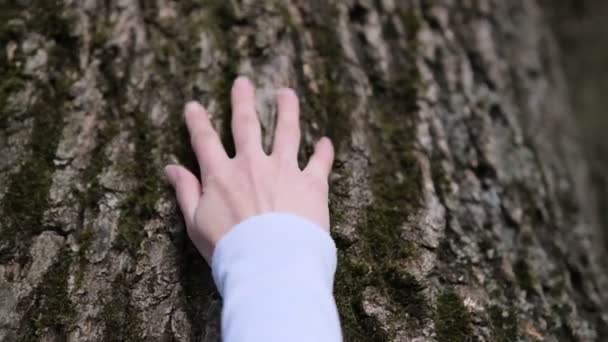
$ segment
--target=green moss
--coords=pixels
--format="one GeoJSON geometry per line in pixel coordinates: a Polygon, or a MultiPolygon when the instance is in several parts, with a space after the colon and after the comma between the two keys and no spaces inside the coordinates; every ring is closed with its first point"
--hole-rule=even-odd
{"type": "MultiPolygon", "coordinates": [[[[72,49],[78,45],[78,40],[72,33],[73,18],[69,18],[64,15],[65,11],[63,1],[57,0],[36,0],[30,1],[27,5],[20,1],[12,0],[0,1],[0,46],[4,46],[11,41],[20,41],[26,32],[36,32],[53,41],[57,44],[56,49],[72,49]],[[18,24],[20,20],[23,24],[18,24]]],[[[1,61],[6,62],[6,55],[3,53],[0,58],[1,61]]],[[[74,61],[78,56],[69,58],[69,61],[74,61]]]]}
{"type": "Polygon", "coordinates": [[[437,299],[434,320],[437,338],[439,342],[447,341],[454,342],[465,342],[478,340],[472,334],[470,318],[469,314],[461,299],[456,293],[449,291],[441,294],[437,299]]]}
{"type": "Polygon", "coordinates": [[[360,228],[369,246],[369,251],[375,262],[382,264],[389,261],[396,261],[405,259],[413,254],[415,247],[414,245],[404,240],[401,234],[401,225],[405,220],[404,213],[397,210],[393,210],[371,206],[367,211],[367,221],[365,227],[360,228]]]}
{"type": "Polygon", "coordinates": [[[72,262],[72,254],[66,246],[59,254],[56,261],[49,269],[43,277],[40,283],[30,296],[19,303],[19,310],[25,312],[19,328],[19,341],[38,341],[47,331],[51,331],[60,336],[64,336],[70,331],[74,317],[76,313],[72,303],[69,297],[67,285],[70,266],[72,262]]]}
{"type": "Polygon", "coordinates": [[[529,266],[525,260],[521,259],[514,264],[513,269],[518,283],[521,288],[525,290],[529,294],[535,293],[534,284],[534,279],[530,271],[529,266]]]}
{"type": "Polygon", "coordinates": [[[427,316],[427,299],[422,292],[425,288],[421,283],[417,281],[415,277],[402,271],[400,267],[397,266],[389,267],[384,268],[384,278],[391,298],[402,307],[404,311],[412,318],[420,320],[427,316]]]}
{"type": "Polygon", "coordinates": [[[410,8],[402,8],[397,11],[397,13],[405,29],[405,32],[410,42],[415,42],[415,38],[422,24],[422,20],[420,16],[413,8],[409,7],[410,8]]]}
{"type": "MultiPolygon", "coordinates": [[[[338,16],[338,11],[336,7],[332,7],[318,2],[310,2],[312,12],[319,14],[314,16],[305,16],[303,24],[312,35],[314,47],[317,57],[311,66],[314,70],[314,82],[316,88],[308,87],[309,83],[301,89],[302,109],[302,120],[309,128],[313,128],[311,133],[317,136],[325,135],[332,139],[336,151],[340,151],[343,145],[350,143],[351,125],[351,114],[356,105],[356,97],[350,89],[349,75],[344,68],[345,59],[336,27],[336,20],[338,16]],[[321,127],[320,131],[314,128],[321,127]]],[[[312,152],[312,146],[307,150],[301,149],[299,156],[300,165],[303,166],[312,152]]],[[[297,69],[300,79],[306,79],[310,76],[304,76],[302,66],[297,69]]],[[[293,39],[297,40],[301,37],[294,30],[293,39]]],[[[297,42],[297,49],[302,43],[297,42]]]]}
{"type": "Polygon", "coordinates": [[[362,307],[362,293],[366,287],[374,284],[382,278],[375,273],[370,265],[347,256],[343,253],[339,253],[338,260],[338,266],[335,280],[334,291],[344,337],[344,341],[385,341],[387,337],[374,320],[373,320],[364,313],[362,307]]]}
{"type": "MultiPolygon", "coordinates": [[[[0,206],[4,216],[2,235],[10,237],[0,251],[0,260],[17,259],[23,264],[28,260],[27,250],[32,236],[43,230],[42,216],[48,205],[47,198],[54,166],[53,161],[63,127],[63,111],[71,96],[70,89],[72,81],[69,77],[69,70],[76,66],[72,51],[79,41],[71,33],[72,20],[62,16],[63,5],[61,1],[45,1],[39,0],[24,8],[16,2],[10,1],[1,5],[3,10],[8,9],[2,16],[24,20],[24,26],[31,32],[37,32],[57,43],[49,50],[48,71],[49,81],[33,80],[23,75],[21,70],[16,68],[15,63],[8,64],[3,53],[0,65],[1,71],[9,75],[0,81],[0,95],[1,125],[6,125],[8,118],[13,112],[7,105],[7,99],[15,92],[22,88],[26,81],[36,83],[35,87],[38,91],[33,104],[25,110],[25,118],[33,118],[33,127],[27,154],[24,160],[20,161],[21,165],[20,170],[9,177],[7,194],[0,206]]],[[[3,23],[1,30],[2,39],[20,40],[23,33],[17,29],[6,29],[7,23],[3,23]]]]}
{"type": "MultiPolygon", "coordinates": [[[[399,309],[389,318],[417,326],[430,314],[424,291],[424,286],[405,270],[406,261],[416,254],[417,246],[402,236],[403,226],[409,215],[414,214],[422,205],[422,177],[415,154],[415,118],[413,114],[417,109],[417,88],[419,84],[419,77],[414,64],[406,64],[407,52],[397,53],[395,70],[401,70],[393,74],[389,80],[379,78],[374,65],[365,66],[372,88],[370,119],[372,130],[368,135],[371,146],[370,177],[369,182],[373,195],[373,201],[366,209],[366,220],[357,228],[362,237],[358,242],[357,252],[351,255],[344,252],[337,272],[335,293],[345,333],[345,340],[368,340],[373,339],[383,341],[391,338],[391,332],[384,332],[377,327],[377,323],[361,310],[361,294],[366,286],[374,286],[399,309]]],[[[341,48],[336,36],[328,34],[333,28],[325,28],[317,34],[323,46],[319,48],[320,54],[332,56],[331,63],[324,66],[329,70],[326,84],[321,83],[321,97],[316,109],[313,105],[313,110],[323,113],[328,104],[330,109],[325,115],[336,119],[333,123],[336,129],[333,133],[345,142],[349,142],[350,128],[348,124],[350,113],[357,99],[345,95],[344,87],[336,86],[335,70],[340,70],[335,66],[343,63],[341,48]]]]}
{"type": "Polygon", "coordinates": [[[498,306],[491,306],[488,310],[492,325],[492,332],[495,341],[500,342],[518,341],[518,334],[517,329],[518,324],[516,312],[513,308],[506,310],[504,310],[498,306]]]}
{"type": "MultiPolygon", "coordinates": [[[[2,235],[6,237],[0,252],[0,260],[16,260],[24,265],[29,259],[28,250],[33,236],[48,228],[42,225],[42,215],[48,206],[47,197],[55,167],[53,162],[63,127],[63,113],[70,98],[70,89],[72,81],[69,76],[74,66],[75,57],[71,57],[78,41],[72,34],[71,19],[63,17],[63,2],[37,0],[24,6],[15,1],[0,2],[0,46],[4,46],[10,41],[18,42],[23,39],[25,32],[36,32],[55,43],[48,51],[49,55],[47,73],[48,81],[39,80],[27,75],[17,66],[19,61],[23,66],[23,56],[18,48],[10,64],[4,53],[0,54],[0,72],[3,76],[0,82],[0,126],[6,127],[9,117],[18,113],[8,105],[8,99],[30,82],[36,90],[33,96],[34,100],[30,107],[24,109],[24,115],[18,120],[34,120],[29,145],[24,147],[28,152],[20,163],[20,170],[9,177],[7,193],[0,206],[3,214],[2,235]]],[[[53,331],[56,335],[63,336],[69,331],[75,313],[68,294],[67,281],[73,257],[68,249],[64,248],[37,286],[29,296],[20,301],[17,309],[24,314],[18,331],[19,341],[37,341],[48,331],[53,331]]]]}
{"type": "MultiPolygon", "coordinates": [[[[368,74],[373,92],[371,117],[373,130],[369,136],[372,152],[370,184],[373,195],[373,202],[367,209],[367,222],[359,228],[367,243],[369,253],[373,258],[375,267],[385,280],[384,285],[393,301],[397,303],[412,317],[420,321],[424,319],[428,312],[422,286],[414,277],[403,272],[403,262],[416,254],[416,245],[403,239],[402,228],[408,217],[416,212],[422,205],[422,176],[415,153],[416,129],[415,117],[413,113],[417,112],[417,90],[420,82],[418,72],[414,64],[409,62],[411,52],[395,53],[394,68],[399,71],[392,74],[388,80],[379,77],[380,73],[372,72],[368,74]]],[[[419,27],[411,25],[407,27],[408,33],[415,34],[419,27]]],[[[389,31],[385,29],[385,34],[391,39],[389,31]]],[[[414,16],[405,12],[410,20],[414,16]]],[[[376,70],[371,64],[367,69],[376,70]]]]}
{"type": "MultiPolygon", "coordinates": [[[[3,51],[0,55],[0,75],[3,75],[0,79],[0,129],[6,129],[9,118],[13,113],[12,109],[8,107],[9,98],[15,93],[24,87],[25,79],[21,69],[16,66],[16,61],[20,59],[19,51],[15,51],[14,60],[9,63],[6,51],[3,51]]],[[[21,18],[21,8],[12,2],[0,2],[0,46],[5,47],[12,41],[18,40],[22,33],[20,28],[14,24],[15,19],[21,18]]]]}
{"type": "Polygon", "coordinates": [[[14,109],[9,107],[9,100],[12,95],[21,89],[22,89],[25,83],[25,76],[20,74],[20,70],[11,65],[0,60],[0,74],[4,75],[0,81],[0,129],[3,129],[7,128],[9,117],[14,114],[14,109]]]}
{"type": "Polygon", "coordinates": [[[121,204],[122,210],[118,225],[118,234],[114,243],[113,247],[120,251],[127,251],[132,257],[136,257],[142,242],[145,237],[144,223],[152,216],[151,209],[147,207],[147,204],[153,196],[144,193],[143,198],[138,198],[135,193],[143,193],[142,187],[139,187],[121,204]]]}
{"type": "Polygon", "coordinates": [[[380,328],[375,320],[363,312],[362,305],[362,294],[366,287],[371,286],[379,290],[381,294],[395,303],[399,308],[397,312],[393,312],[393,320],[401,322],[406,322],[413,327],[417,326],[428,314],[427,300],[423,293],[424,286],[411,275],[403,271],[403,267],[392,262],[381,263],[370,261],[373,257],[369,255],[365,255],[361,258],[346,255],[346,253],[340,252],[334,290],[336,301],[340,314],[344,335],[346,341],[384,341],[390,336],[380,328]]]}
{"type": "Polygon", "coordinates": [[[134,257],[137,253],[139,247],[145,236],[144,224],[156,216],[155,205],[163,194],[164,186],[161,182],[163,178],[160,174],[160,168],[154,158],[154,154],[150,153],[156,146],[154,130],[143,112],[137,111],[130,114],[134,118],[132,127],[135,143],[134,160],[127,161],[124,167],[124,171],[137,181],[133,190],[129,192],[128,196],[121,204],[122,211],[118,226],[119,230],[114,247],[120,250],[126,250],[134,257]]]}
{"type": "Polygon", "coordinates": [[[65,46],[67,42],[72,46],[78,42],[71,33],[72,20],[64,16],[65,11],[63,1],[57,0],[33,0],[27,3],[21,1],[11,0],[5,0],[0,3],[0,42],[4,43],[10,40],[17,40],[21,38],[21,29],[10,23],[11,20],[19,18],[27,22],[21,28],[26,28],[30,32],[38,32],[46,37],[54,40],[60,45],[65,46]]]}
{"type": "Polygon", "coordinates": [[[336,150],[340,150],[343,145],[349,142],[351,133],[350,116],[356,104],[355,96],[347,91],[348,87],[342,87],[341,84],[345,83],[345,80],[340,80],[338,76],[331,73],[333,63],[341,63],[341,61],[329,59],[323,65],[322,69],[326,71],[318,78],[319,93],[318,96],[311,97],[309,111],[314,111],[321,124],[321,127],[325,127],[325,131],[321,133],[331,138],[335,146],[336,150]]]}
{"type": "MultiPolygon", "coordinates": [[[[108,103],[108,111],[104,113],[107,120],[98,132],[97,144],[92,154],[92,161],[84,174],[83,179],[86,185],[86,190],[83,194],[83,200],[87,209],[97,211],[98,203],[105,191],[99,182],[98,177],[107,161],[105,150],[108,142],[117,135],[120,130],[129,129],[134,146],[133,158],[120,160],[117,166],[120,172],[133,182],[134,188],[129,191],[126,198],[120,203],[121,215],[118,222],[118,234],[113,246],[116,250],[128,252],[132,257],[136,257],[141,243],[145,237],[144,224],[156,216],[155,205],[161,197],[165,188],[160,166],[155,159],[155,155],[150,152],[161,148],[157,143],[157,132],[150,122],[145,109],[141,106],[130,111],[125,110],[127,82],[124,80],[129,78],[129,67],[130,61],[125,61],[123,67],[124,73],[119,75],[116,70],[121,66],[116,66],[112,55],[102,53],[100,68],[103,75],[102,90],[108,103]]],[[[96,44],[103,45],[104,35],[108,28],[104,26],[96,27],[96,31],[100,36],[96,44]]]]}
{"type": "Polygon", "coordinates": [[[278,11],[280,16],[283,20],[285,24],[286,25],[284,25],[287,30],[294,29],[295,29],[296,25],[288,8],[289,5],[283,1],[277,0],[278,1],[274,1],[274,3],[278,11]]]}
{"type": "Polygon", "coordinates": [[[103,123],[95,139],[96,144],[90,155],[90,161],[82,176],[82,181],[84,185],[84,191],[80,195],[80,202],[85,209],[96,213],[100,210],[98,204],[105,191],[99,181],[99,177],[104,167],[108,164],[108,159],[105,152],[108,143],[118,132],[117,123],[113,122],[103,123]]]}
{"type": "Polygon", "coordinates": [[[78,41],[77,37],[73,35],[73,31],[74,20],[65,16],[66,11],[62,0],[34,0],[28,5],[28,9],[32,12],[28,22],[28,30],[34,29],[36,31],[55,41],[66,53],[61,56],[67,58],[67,62],[78,63],[78,55],[73,53],[74,48],[78,46],[78,41]]]}
{"type": "Polygon", "coordinates": [[[4,217],[3,233],[14,238],[8,241],[8,247],[3,252],[0,259],[18,257],[22,262],[26,261],[26,251],[31,237],[44,229],[42,222],[42,216],[47,205],[48,192],[51,185],[54,168],[53,162],[63,127],[63,117],[64,103],[67,99],[69,86],[57,84],[55,88],[43,88],[42,93],[32,107],[28,108],[27,113],[34,118],[31,140],[29,147],[29,153],[18,172],[10,176],[7,194],[2,203],[2,210],[4,217]]]}
{"type": "MultiPolygon", "coordinates": [[[[184,66],[184,74],[177,77],[171,74],[162,76],[168,80],[177,82],[173,88],[177,89],[166,129],[169,137],[165,152],[176,155],[180,163],[198,175],[199,166],[191,147],[189,135],[183,120],[182,110],[185,100],[200,99],[203,91],[196,88],[188,89],[187,85],[199,70],[192,70],[188,65],[195,66],[199,64],[200,52],[191,47],[199,43],[201,33],[208,33],[215,39],[214,43],[226,58],[217,60],[213,66],[218,72],[210,79],[210,96],[219,102],[219,109],[212,115],[222,117],[224,126],[219,129],[222,140],[229,155],[234,155],[234,145],[230,128],[230,91],[238,69],[239,56],[234,47],[235,43],[232,27],[238,23],[231,2],[216,0],[207,2],[189,1],[180,1],[178,5],[179,14],[188,17],[189,27],[168,27],[169,31],[174,38],[166,46],[178,48],[158,48],[165,51],[160,56],[171,56],[177,60],[177,64],[184,66]]],[[[219,294],[216,292],[209,267],[185,232],[172,238],[175,247],[179,252],[179,271],[180,284],[183,289],[183,303],[188,319],[192,322],[202,322],[215,312],[210,312],[210,303],[219,299],[219,294]]],[[[186,333],[194,340],[202,340],[206,334],[204,325],[192,324],[191,331],[186,333]]],[[[179,211],[171,225],[184,225],[183,218],[179,211]]]]}
{"type": "Polygon", "coordinates": [[[446,193],[447,195],[451,190],[451,181],[448,175],[442,165],[440,160],[434,159],[431,163],[431,171],[434,185],[436,190],[442,198],[446,193]]]}
{"type": "Polygon", "coordinates": [[[404,273],[403,262],[416,254],[416,245],[402,237],[402,228],[408,217],[422,206],[422,176],[414,153],[415,127],[413,119],[409,114],[416,109],[416,88],[415,75],[412,70],[412,74],[405,77],[397,77],[387,85],[378,84],[375,89],[377,111],[372,114],[376,125],[371,139],[372,151],[372,161],[370,185],[374,196],[372,204],[367,208],[367,222],[358,229],[365,238],[368,252],[374,262],[373,268],[384,280],[383,286],[392,300],[398,304],[415,320],[422,321],[427,314],[426,298],[422,295],[423,286],[412,276],[404,273]]]}
{"type": "MultiPolygon", "coordinates": [[[[191,322],[202,322],[211,319],[210,315],[214,313],[209,311],[210,303],[214,300],[219,300],[219,295],[214,284],[209,267],[196,248],[187,236],[183,236],[177,243],[176,248],[181,251],[179,258],[179,271],[180,283],[184,292],[183,302],[186,313],[191,322]]],[[[205,336],[204,325],[200,324],[192,324],[190,334],[193,340],[200,340],[205,336]]]]}
{"type": "MultiPolygon", "coordinates": [[[[316,14],[315,16],[308,16],[303,18],[305,26],[309,29],[313,37],[314,45],[316,51],[322,58],[331,62],[339,62],[343,61],[344,55],[339,38],[337,30],[337,20],[340,14],[336,6],[329,5],[325,2],[311,1],[310,4],[312,12],[316,14]]],[[[339,66],[339,63],[334,66],[339,66]]]]}
{"type": "MultiPolygon", "coordinates": [[[[202,32],[213,35],[215,46],[224,54],[225,58],[220,60],[219,71],[211,81],[211,95],[219,104],[219,110],[213,114],[223,118],[223,124],[219,133],[228,156],[235,156],[235,149],[230,124],[231,116],[230,93],[234,79],[238,76],[238,69],[239,57],[238,52],[235,48],[235,36],[231,29],[242,21],[236,17],[231,1],[212,0],[205,3],[197,3],[185,2],[181,5],[184,13],[190,13],[196,8],[206,15],[198,15],[191,20],[195,22],[186,33],[186,38],[179,44],[186,46],[198,43],[202,32]]],[[[199,166],[192,157],[192,153],[189,144],[176,145],[176,150],[181,161],[187,162],[187,167],[192,170],[196,170],[199,166]]],[[[200,53],[195,55],[181,54],[179,56],[184,64],[197,64],[200,53]]],[[[187,130],[182,129],[177,132],[182,141],[189,142],[187,130]]],[[[190,50],[189,46],[183,50],[190,50]]],[[[182,122],[180,126],[184,127],[182,122]]]]}
{"type": "Polygon", "coordinates": [[[144,224],[156,216],[155,205],[161,197],[165,188],[160,166],[151,152],[163,148],[157,144],[158,131],[151,124],[143,104],[131,111],[126,110],[128,77],[131,61],[127,60],[121,65],[116,65],[113,54],[103,49],[103,44],[110,29],[103,20],[100,25],[95,27],[93,45],[93,49],[101,49],[100,58],[100,70],[103,77],[100,87],[107,102],[108,109],[101,113],[100,121],[102,124],[97,132],[96,145],[92,152],[90,164],[83,174],[84,191],[80,197],[86,210],[97,212],[99,202],[105,191],[99,181],[99,176],[108,161],[106,154],[107,144],[122,130],[128,129],[135,147],[132,159],[124,158],[118,161],[116,167],[128,179],[133,181],[134,188],[129,191],[126,197],[120,204],[121,215],[118,222],[118,234],[112,248],[127,252],[135,258],[141,243],[145,237],[144,224]],[[123,72],[119,73],[120,68],[123,72]]]}
{"type": "MultiPolygon", "coordinates": [[[[232,1],[218,0],[210,0],[206,5],[210,13],[212,21],[213,20],[215,21],[211,23],[218,29],[224,31],[228,31],[237,25],[244,23],[247,19],[240,19],[236,16],[235,9],[232,1]]],[[[231,46],[232,48],[235,46],[231,46]]]]}
{"type": "Polygon", "coordinates": [[[408,215],[421,206],[422,192],[422,175],[415,154],[415,119],[412,114],[417,110],[417,95],[418,75],[416,69],[411,69],[396,77],[387,84],[381,83],[377,79],[374,87],[375,95],[374,106],[376,110],[373,114],[375,126],[371,137],[372,153],[371,185],[375,200],[371,210],[371,217],[381,218],[374,212],[380,212],[385,219],[369,223],[387,223],[394,229],[398,229],[398,221],[404,222],[408,215]]]}
{"type": "Polygon", "coordinates": [[[103,48],[109,40],[112,34],[112,29],[108,21],[108,18],[103,18],[105,19],[95,21],[95,26],[91,35],[91,45],[92,49],[103,49],[103,48]]]}
{"type": "Polygon", "coordinates": [[[107,301],[105,301],[100,316],[104,324],[104,341],[127,341],[132,342],[145,340],[141,337],[139,329],[140,322],[135,310],[130,303],[130,297],[131,285],[124,274],[119,274],[113,282],[111,293],[107,294],[107,301]]]}
{"type": "Polygon", "coordinates": [[[84,274],[85,265],[87,261],[86,256],[86,252],[89,248],[92,242],[93,238],[93,232],[91,228],[87,227],[83,227],[80,231],[78,235],[78,239],[79,249],[75,256],[75,260],[78,264],[78,268],[76,274],[76,279],[75,283],[77,288],[81,286],[84,274]]]}
{"type": "MultiPolygon", "coordinates": [[[[0,46],[6,46],[9,41],[15,40],[19,38],[21,34],[20,29],[13,20],[21,18],[22,11],[22,7],[18,5],[12,1],[6,1],[4,2],[0,2],[0,46]]],[[[0,60],[4,60],[6,57],[5,52],[0,56],[0,60]]]]}
{"type": "MultiPolygon", "coordinates": [[[[304,18],[304,25],[311,33],[318,58],[313,65],[316,89],[303,88],[302,118],[304,122],[314,123],[323,130],[311,133],[318,135],[326,135],[331,138],[338,152],[346,145],[351,143],[351,114],[356,105],[357,100],[349,88],[348,75],[343,67],[344,57],[336,28],[337,8],[316,10],[317,2],[311,2],[311,11],[321,14],[317,16],[304,18]]],[[[342,250],[339,254],[339,265],[336,276],[335,296],[340,314],[345,341],[385,341],[389,336],[378,326],[378,322],[364,313],[362,306],[362,294],[366,287],[373,286],[381,291],[386,289],[383,267],[374,261],[381,259],[380,255],[394,254],[389,249],[395,245],[391,240],[388,245],[382,245],[392,237],[384,235],[381,228],[380,232],[367,229],[366,233],[376,236],[378,243],[372,246],[367,245],[370,236],[366,236],[357,243],[366,245],[356,256],[342,250]],[[374,251],[379,258],[371,257],[374,251]],[[373,248],[381,246],[376,252],[373,248]]],[[[339,224],[345,219],[340,205],[331,205],[333,225],[339,224]]],[[[367,221],[380,221],[385,223],[383,227],[390,225],[391,217],[386,217],[379,211],[367,221]]],[[[312,150],[300,152],[300,163],[303,165],[312,150]]],[[[339,184],[332,184],[332,195],[339,195],[339,184]]],[[[348,248],[347,242],[338,245],[343,249],[348,248]]],[[[336,170],[340,171],[340,166],[337,162],[336,170]]],[[[299,75],[303,80],[308,76],[299,75]]],[[[383,293],[388,296],[393,294],[383,293]]]]}

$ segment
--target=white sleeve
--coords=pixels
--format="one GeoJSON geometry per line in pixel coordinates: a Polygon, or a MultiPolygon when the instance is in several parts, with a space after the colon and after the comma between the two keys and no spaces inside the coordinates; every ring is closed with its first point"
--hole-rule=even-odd
{"type": "Polygon", "coordinates": [[[213,277],[223,299],[221,327],[223,342],[276,341],[298,342],[302,341],[337,342],[342,341],[339,318],[332,292],[337,259],[335,245],[329,234],[313,222],[296,215],[287,213],[268,213],[249,218],[237,225],[218,242],[212,260],[213,277]]]}

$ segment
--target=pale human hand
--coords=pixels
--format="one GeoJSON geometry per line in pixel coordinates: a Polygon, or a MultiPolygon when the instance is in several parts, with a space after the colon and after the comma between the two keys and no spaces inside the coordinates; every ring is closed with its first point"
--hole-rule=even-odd
{"type": "Polygon", "coordinates": [[[300,141],[299,110],[298,97],[292,89],[284,88],[277,91],[278,118],[271,155],[266,155],[261,145],[261,129],[255,109],[255,88],[246,77],[239,77],[235,81],[231,91],[232,115],[232,129],[236,151],[234,159],[228,157],[205,109],[198,102],[190,102],[185,106],[184,115],[191,139],[191,143],[200,166],[202,183],[187,169],[178,165],[167,165],[164,170],[168,180],[176,191],[176,196],[186,224],[189,237],[206,260],[210,264],[214,249],[219,240],[237,224],[250,217],[267,212],[286,212],[298,215],[311,221],[328,231],[330,226],[328,203],[328,177],[333,163],[334,153],[331,141],[325,137],[318,140],[313,154],[304,170],[299,169],[297,157],[300,141]]]}

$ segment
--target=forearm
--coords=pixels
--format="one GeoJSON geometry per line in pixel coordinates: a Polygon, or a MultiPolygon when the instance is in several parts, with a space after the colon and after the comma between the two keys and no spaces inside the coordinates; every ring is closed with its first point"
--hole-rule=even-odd
{"type": "Polygon", "coordinates": [[[224,342],[269,341],[342,341],[338,315],[332,292],[336,261],[336,248],[328,233],[312,222],[292,214],[282,213],[269,213],[250,218],[239,224],[218,243],[213,259],[213,276],[224,300],[222,315],[222,334],[224,342]]]}

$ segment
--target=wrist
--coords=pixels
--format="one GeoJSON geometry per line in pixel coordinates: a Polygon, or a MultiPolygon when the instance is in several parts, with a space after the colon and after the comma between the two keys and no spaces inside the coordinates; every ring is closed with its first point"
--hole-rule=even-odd
{"type": "Polygon", "coordinates": [[[248,218],[235,226],[216,245],[211,264],[214,279],[222,296],[235,283],[231,280],[241,282],[265,282],[271,277],[273,284],[304,281],[307,286],[314,286],[331,292],[337,259],[335,245],[328,232],[314,222],[295,214],[280,212],[272,212],[258,215],[248,218]],[[300,274],[306,274],[307,279],[300,279],[300,274]]]}

